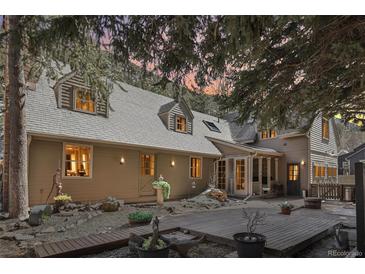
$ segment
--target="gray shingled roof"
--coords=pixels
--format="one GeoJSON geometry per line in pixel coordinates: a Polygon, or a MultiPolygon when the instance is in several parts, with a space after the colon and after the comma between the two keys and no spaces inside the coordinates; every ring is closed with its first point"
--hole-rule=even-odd
{"type": "Polygon", "coordinates": [[[36,90],[27,92],[26,116],[27,120],[27,132],[31,134],[80,139],[120,144],[124,144],[165,149],[211,155],[221,156],[219,150],[205,137],[207,136],[233,142],[228,122],[209,115],[193,111],[194,118],[193,125],[193,136],[189,134],[183,134],[168,130],[158,116],[161,107],[171,102],[171,98],[163,96],[129,85],[121,83],[123,90],[115,84],[109,101],[112,109],[108,118],[57,108],[55,94],[52,87],[55,83],[42,76],[37,84],[36,90]],[[214,122],[222,133],[212,132],[203,124],[203,120],[214,122]]]}

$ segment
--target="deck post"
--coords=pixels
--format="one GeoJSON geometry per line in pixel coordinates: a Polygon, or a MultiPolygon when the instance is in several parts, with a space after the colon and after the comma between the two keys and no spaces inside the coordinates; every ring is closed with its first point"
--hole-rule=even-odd
{"type": "Polygon", "coordinates": [[[279,181],[279,171],[278,164],[279,158],[275,158],[275,180],[277,184],[279,181]]]}
{"type": "Polygon", "coordinates": [[[355,163],[355,184],[356,190],[355,188],[356,202],[356,219],[357,239],[357,251],[363,255],[360,257],[365,257],[365,164],[358,162],[360,163],[355,163]]]}
{"type": "Polygon", "coordinates": [[[253,157],[251,154],[248,158],[248,165],[249,169],[248,176],[248,182],[249,180],[248,185],[249,185],[248,190],[248,195],[249,195],[253,193],[253,157]]]}
{"type": "Polygon", "coordinates": [[[259,188],[260,194],[261,196],[263,192],[262,175],[262,164],[263,158],[262,156],[258,158],[259,162],[259,169],[258,171],[259,175],[258,173],[259,177],[259,188]]]}
{"type": "Polygon", "coordinates": [[[270,193],[272,189],[271,186],[271,159],[269,156],[267,159],[267,182],[269,191],[270,193]]]}

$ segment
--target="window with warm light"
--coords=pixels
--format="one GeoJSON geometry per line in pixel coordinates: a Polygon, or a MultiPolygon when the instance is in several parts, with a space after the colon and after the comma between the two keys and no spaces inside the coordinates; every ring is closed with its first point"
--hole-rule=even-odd
{"type": "Polygon", "coordinates": [[[190,160],[190,178],[201,178],[202,176],[202,158],[196,157],[191,157],[190,160]]]}
{"type": "Polygon", "coordinates": [[[86,145],[64,144],[64,177],[86,177],[91,178],[91,169],[92,147],[86,145]]]}
{"type": "Polygon", "coordinates": [[[314,173],[314,177],[325,177],[325,170],[326,170],[325,166],[315,165],[313,167],[314,172],[312,173],[314,173]]]}
{"type": "Polygon", "coordinates": [[[329,140],[329,123],[328,119],[324,118],[322,118],[322,139],[329,140]]]}
{"type": "Polygon", "coordinates": [[[335,167],[328,167],[327,170],[328,177],[336,177],[337,175],[337,168],[335,167]]]}
{"type": "Polygon", "coordinates": [[[288,176],[288,180],[291,181],[295,181],[299,180],[299,164],[289,164],[288,176]]]}
{"type": "Polygon", "coordinates": [[[141,172],[142,176],[154,176],[155,172],[155,158],[153,154],[141,154],[141,172]]]}
{"type": "Polygon", "coordinates": [[[74,88],[75,104],[75,110],[85,112],[95,113],[95,109],[96,102],[95,104],[95,99],[92,95],[91,91],[90,90],[77,87],[74,88]]]}
{"type": "Polygon", "coordinates": [[[268,139],[277,137],[277,133],[276,130],[269,129],[267,130],[262,130],[261,133],[261,139],[268,139]]]}
{"type": "Polygon", "coordinates": [[[185,117],[181,116],[176,116],[176,131],[181,132],[186,132],[187,130],[186,124],[186,120],[185,117]]]}

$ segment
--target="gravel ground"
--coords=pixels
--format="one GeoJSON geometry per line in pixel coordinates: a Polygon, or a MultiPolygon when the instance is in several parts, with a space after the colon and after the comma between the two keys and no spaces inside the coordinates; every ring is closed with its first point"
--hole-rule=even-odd
{"type": "MultiPolygon", "coordinates": [[[[222,258],[236,250],[229,246],[207,241],[201,243],[197,246],[190,249],[188,253],[188,258],[222,258]]],[[[127,246],[121,248],[87,256],[83,256],[82,258],[136,258],[139,256],[134,254],[129,253],[129,249],[127,246]]],[[[171,258],[181,258],[176,251],[170,249],[169,256],[171,258]]]]}

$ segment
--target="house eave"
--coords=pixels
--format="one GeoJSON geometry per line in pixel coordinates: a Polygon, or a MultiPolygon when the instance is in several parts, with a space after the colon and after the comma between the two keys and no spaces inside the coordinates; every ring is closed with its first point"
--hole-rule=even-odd
{"type": "Polygon", "coordinates": [[[256,154],[261,154],[273,156],[282,156],[285,154],[275,151],[269,151],[264,149],[266,148],[252,147],[246,146],[241,144],[237,144],[222,140],[211,137],[206,136],[207,139],[214,143],[217,143],[232,148],[242,151],[251,153],[256,154]]]}
{"type": "Polygon", "coordinates": [[[83,138],[66,135],[61,135],[41,133],[32,131],[27,131],[28,136],[43,138],[52,139],[59,139],[72,141],[76,141],[94,143],[100,144],[120,146],[124,146],[137,149],[140,148],[155,150],[159,150],[169,152],[173,152],[181,154],[197,155],[216,158],[222,156],[221,152],[216,154],[214,153],[206,153],[197,151],[187,150],[183,150],[170,148],[154,146],[142,145],[128,143],[111,141],[96,139],[87,138],[83,138]]]}

